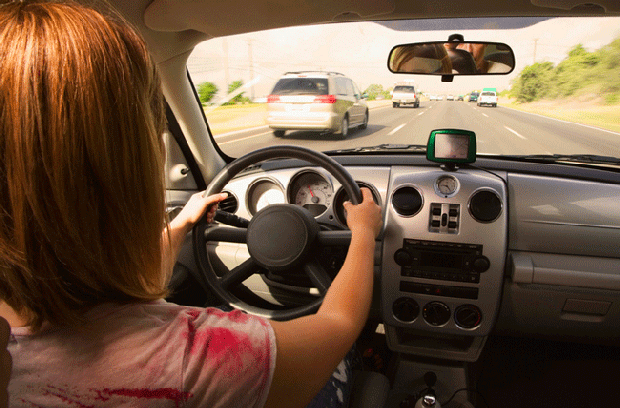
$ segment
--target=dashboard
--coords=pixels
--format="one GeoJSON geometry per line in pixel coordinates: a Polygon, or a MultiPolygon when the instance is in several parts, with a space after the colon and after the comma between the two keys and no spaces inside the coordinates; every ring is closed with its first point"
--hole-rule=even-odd
{"type": "MultiPolygon", "coordinates": [[[[370,317],[383,323],[389,347],[394,351],[465,361],[476,361],[488,335],[494,332],[568,338],[578,341],[594,337],[604,342],[619,338],[620,330],[614,322],[620,317],[620,262],[617,246],[620,241],[620,185],[612,182],[618,174],[608,174],[608,180],[583,180],[557,175],[534,174],[525,167],[480,164],[454,169],[423,161],[365,159],[360,157],[349,160],[338,158],[359,184],[370,188],[377,203],[382,207],[383,230],[376,243],[375,260],[375,294],[370,317]]],[[[264,164],[240,173],[224,189],[230,196],[220,207],[248,220],[266,205],[289,203],[305,207],[324,229],[346,229],[346,216],[341,206],[348,198],[338,182],[326,170],[291,160],[264,164]]],[[[245,282],[246,287],[273,304],[294,304],[302,296],[318,296],[317,290],[299,281],[277,280],[265,275],[255,275],[245,282]]],[[[209,242],[208,252],[219,264],[232,269],[250,257],[244,244],[209,242]]],[[[326,258],[337,272],[347,248],[326,258]]],[[[581,176],[600,176],[579,169],[581,176]]]]}

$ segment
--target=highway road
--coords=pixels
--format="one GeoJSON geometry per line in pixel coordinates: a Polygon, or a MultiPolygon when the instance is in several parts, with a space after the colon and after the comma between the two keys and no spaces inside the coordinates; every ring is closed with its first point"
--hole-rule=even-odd
{"type": "Polygon", "coordinates": [[[352,128],[346,140],[340,140],[338,135],[321,134],[304,131],[288,131],[283,138],[276,138],[268,127],[264,126],[248,130],[215,136],[217,142],[225,153],[235,158],[259,148],[279,144],[292,144],[305,146],[320,151],[375,145],[384,143],[405,144],[426,144],[430,131],[440,128],[458,128],[474,131],[477,137],[477,153],[500,154],[595,154],[620,157],[620,134],[590,126],[566,122],[534,114],[522,112],[500,106],[496,107],[478,107],[475,103],[451,101],[423,101],[419,108],[392,108],[391,104],[371,109],[368,128],[364,130],[352,128]]]}

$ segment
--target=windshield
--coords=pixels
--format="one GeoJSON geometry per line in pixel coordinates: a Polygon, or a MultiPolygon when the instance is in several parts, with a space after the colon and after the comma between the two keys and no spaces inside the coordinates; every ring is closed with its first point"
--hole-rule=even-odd
{"type": "MultiPolygon", "coordinates": [[[[524,156],[529,155],[591,155],[620,157],[620,17],[450,19],[383,22],[351,22],[286,28],[213,39],[198,44],[188,60],[188,69],[200,98],[216,143],[228,156],[237,157],[259,148],[276,144],[295,144],[322,151],[388,146],[389,153],[398,153],[394,146],[425,145],[432,130],[443,128],[463,129],[476,132],[478,155],[524,156]],[[507,75],[455,76],[453,82],[442,82],[441,77],[391,73],[387,66],[388,55],[395,45],[423,41],[442,41],[454,33],[463,34],[465,41],[493,41],[506,43],[513,49],[516,60],[515,70],[507,75]]],[[[493,72],[493,61],[475,61],[487,65],[486,72],[493,72]]]]}

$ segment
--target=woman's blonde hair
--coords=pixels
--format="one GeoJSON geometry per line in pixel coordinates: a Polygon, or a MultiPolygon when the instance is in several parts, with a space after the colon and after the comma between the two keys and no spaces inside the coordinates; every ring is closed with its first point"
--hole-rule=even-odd
{"type": "Polygon", "coordinates": [[[0,298],[19,313],[27,317],[32,328],[38,331],[44,321],[57,325],[76,324],[86,309],[105,302],[131,302],[158,299],[165,295],[166,279],[162,269],[161,233],[165,225],[165,185],[163,177],[163,147],[161,137],[166,122],[159,78],[144,42],[128,24],[115,15],[106,15],[72,2],[26,0],[0,4],[0,298]]]}
{"type": "Polygon", "coordinates": [[[452,64],[444,45],[436,42],[435,44],[413,44],[406,46],[401,46],[394,51],[391,56],[391,65],[396,72],[407,72],[405,65],[414,59],[425,59],[436,60],[438,63],[437,70],[433,73],[452,73],[452,64]]]}

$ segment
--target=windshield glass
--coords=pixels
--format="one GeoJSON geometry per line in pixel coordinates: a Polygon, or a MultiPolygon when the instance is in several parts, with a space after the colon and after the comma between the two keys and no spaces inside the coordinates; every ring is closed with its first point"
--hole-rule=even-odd
{"type": "MultiPolygon", "coordinates": [[[[320,151],[328,151],[384,145],[397,152],[395,145],[425,145],[432,130],[442,128],[465,129],[476,133],[478,154],[499,155],[599,155],[620,157],[620,18],[579,17],[563,18],[450,19],[383,22],[351,22],[286,28],[211,39],[196,46],[188,61],[188,68],[201,100],[215,141],[227,155],[237,157],[259,148],[276,144],[302,145],[320,151]],[[455,76],[453,82],[442,82],[441,77],[391,73],[387,66],[388,55],[395,45],[423,41],[442,41],[455,33],[463,34],[465,41],[497,41],[512,46],[516,60],[515,70],[507,75],[455,76]]],[[[485,65],[485,72],[493,72],[494,61],[476,60],[476,50],[470,50],[475,63],[485,65]]]]}

